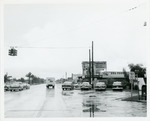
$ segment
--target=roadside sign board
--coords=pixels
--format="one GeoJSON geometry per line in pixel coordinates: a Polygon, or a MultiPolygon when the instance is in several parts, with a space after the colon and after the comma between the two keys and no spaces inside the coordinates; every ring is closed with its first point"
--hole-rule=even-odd
{"type": "Polygon", "coordinates": [[[130,80],[130,83],[133,83],[133,80],[130,80]]]}
{"type": "Polygon", "coordinates": [[[135,80],[135,73],[134,72],[130,72],[129,75],[129,79],[131,80],[135,80]]]}

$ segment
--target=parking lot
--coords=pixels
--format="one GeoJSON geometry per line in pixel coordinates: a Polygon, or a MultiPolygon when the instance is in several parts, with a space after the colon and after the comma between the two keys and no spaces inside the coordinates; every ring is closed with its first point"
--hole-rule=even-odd
{"type": "MultiPolygon", "coordinates": [[[[14,92],[6,91],[5,94],[5,117],[14,118],[12,117],[19,118],[46,117],[50,118],[51,117],[146,117],[147,113],[147,107],[146,103],[138,102],[122,101],[123,98],[127,98],[131,95],[129,90],[117,91],[112,91],[112,89],[106,89],[106,91],[84,90],[62,90],[61,85],[62,84],[56,84],[55,89],[51,88],[47,89],[45,84],[40,84],[42,85],[35,85],[30,87],[30,89],[21,91],[14,92]]],[[[133,95],[137,95],[135,92],[133,95]]]]}

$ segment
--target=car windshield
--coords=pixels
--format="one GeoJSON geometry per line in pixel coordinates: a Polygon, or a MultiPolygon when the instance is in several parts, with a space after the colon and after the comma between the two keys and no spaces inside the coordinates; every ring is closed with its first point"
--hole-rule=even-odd
{"type": "Polygon", "coordinates": [[[64,82],[64,84],[71,84],[73,82],[64,82]]]}
{"type": "Polygon", "coordinates": [[[114,82],[113,85],[121,85],[121,82],[114,82]]]}
{"type": "Polygon", "coordinates": [[[17,85],[15,84],[22,84],[19,82],[14,82],[13,84],[17,85]]]}
{"type": "Polygon", "coordinates": [[[85,85],[89,85],[89,83],[88,82],[84,82],[81,84],[85,85]]]}
{"type": "Polygon", "coordinates": [[[105,83],[103,82],[99,82],[95,85],[105,85],[105,83]]]}

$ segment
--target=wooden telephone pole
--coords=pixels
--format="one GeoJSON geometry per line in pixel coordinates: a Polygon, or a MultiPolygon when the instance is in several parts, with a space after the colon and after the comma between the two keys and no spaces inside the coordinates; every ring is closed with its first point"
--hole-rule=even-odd
{"type": "Polygon", "coordinates": [[[94,56],[93,47],[94,45],[92,40],[92,88],[94,88],[94,56]]]}
{"type": "Polygon", "coordinates": [[[89,82],[91,85],[91,52],[89,48],[89,82]]]}

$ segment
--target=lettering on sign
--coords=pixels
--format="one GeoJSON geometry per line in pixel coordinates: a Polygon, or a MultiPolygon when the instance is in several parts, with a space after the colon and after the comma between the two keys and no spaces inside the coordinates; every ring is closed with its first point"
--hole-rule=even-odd
{"type": "Polygon", "coordinates": [[[129,79],[131,80],[135,80],[135,73],[134,72],[130,72],[129,75],[129,79]]]}

